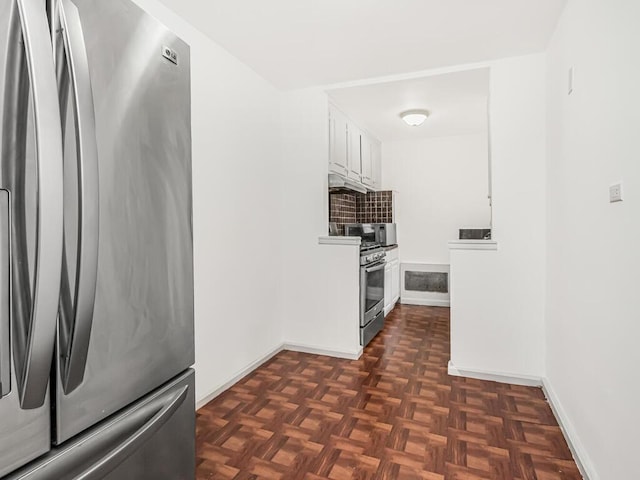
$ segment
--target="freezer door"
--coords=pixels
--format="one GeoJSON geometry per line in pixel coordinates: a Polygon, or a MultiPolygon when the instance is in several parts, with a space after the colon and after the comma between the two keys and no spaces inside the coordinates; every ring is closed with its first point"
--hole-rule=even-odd
{"type": "Polygon", "coordinates": [[[128,408],[68,442],[64,446],[55,448],[47,455],[2,480],[193,480],[195,476],[195,428],[194,375],[191,369],[128,408]]]}
{"type": "Polygon", "coordinates": [[[191,206],[190,47],[128,0],[75,0],[64,3],[66,18],[55,31],[54,43],[66,43],[71,80],[60,82],[73,90],[60,96],[70,103],[61,109],[64,113],[65,261],[57,351],[56,424],[54,442],[61,443],[130,404],[189,367],[194,361],[192,231],[191,206]],[[91,180],[91,147],[81,152],[90,142],[91,109],[94,114],[98,177],[91,180]],[[92,91],[93,108],[73,103],[85,92],[92,91]],[[91,193],[99,199],[94,217],[85,213],[91,193]],[[97,268],[90,268],[91,254],[93,244],[97,252],[97,268]],[[93,307],[89,326],[83,312],[88,311],[87,305],[93,307]],[[83,58],[87,59],[88,75],[83,75],[83,58]]]}

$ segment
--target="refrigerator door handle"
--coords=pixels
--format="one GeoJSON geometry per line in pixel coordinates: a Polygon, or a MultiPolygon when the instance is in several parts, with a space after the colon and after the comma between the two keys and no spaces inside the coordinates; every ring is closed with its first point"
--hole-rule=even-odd
{"type": "MultiPolygon", "coordinates": [[[[29,318],[12,318],[14,322],[27,322],[24,329],[25,335],[13,346],[20,404],[23,409],[40,408],[44,403],[48,388],[55,338],[61,270],[63,231],[63,179],[62,146],[59,109],[50,33],[45,11],[40,0],[15,0],[19,19],[14,19],[11,38],[16,49],[24,49],[26,64],[33,102],[35,151],[37,164],[36,225],[33,284],[28,281],[28,276],[14,274],[12,288],[14,299],[20,302],[12,312],[29,318]],[[34,294],[25,296],[21,290],[30,291],[34,294]],[[23,309],[25,300],[29,305],[27,309],[23,309]]],[[[13,228],[19,227],[23,219],[12,219],[13,228]]],[[[13,267],[20,263],[26,263],[24,258],[14,259],[13,267]]],[[[5,112],[20,118],[20,112],[5,112]]]]}
{"type": "Polygon", "coordinates": [[[58,0],[55,17],[54,42],[62,127],[64,132],[68,95],[70,91],[72,98],[76,135],[78,187],[78,212],[77,265],[75,271],[75,291],[72,297],[66,257],[71,253],[63,249],[63,269],[60,305],[60,334],[61,376],[64,393],[68,394],[77,388],[83,381],[90,340],[96,290],[99,234],[99,188],[97,140],[93,96],[87,54],[78,8],[68,0],[58,0]]]}
{"type": "Polygon", "coordinates": [[[9,326],[11,317],[10,312],[10,236],[10,196],[7,190],[2,189],[0,192],[0,398],[10,394],[11,387],[10,330],[9,326]]]}

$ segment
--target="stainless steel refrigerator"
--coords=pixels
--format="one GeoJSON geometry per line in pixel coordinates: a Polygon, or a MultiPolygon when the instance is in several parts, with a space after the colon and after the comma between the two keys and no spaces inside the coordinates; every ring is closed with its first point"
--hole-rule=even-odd
{"type": "Polygon", "coordinates": [[[189,367],[194,363],[190,100],[190,52],[187,44],[128,0],[0,0],[0,479],[177,480],[194,478],[194,376],[189,367]]]}

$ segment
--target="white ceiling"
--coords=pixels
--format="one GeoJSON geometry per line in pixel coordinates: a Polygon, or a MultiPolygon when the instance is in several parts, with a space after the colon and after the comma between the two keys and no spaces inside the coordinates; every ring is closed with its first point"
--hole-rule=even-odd
{"type": "Polygon", "coordinates": [[[424,70],[437,67],[476,62],[543,51],[567,0],[208,0],[160,0],[276,86],[283,89],[329,84],[424,70]]]}
{"type": "Polygon", "coordinates": [[[328,92],[333,103],[358,125],[366,130],[383,142],[412,139],[481,133],[487,133],[487,101],[489,89],[489,68],[477,69],[398,81],[330,90],[328,92]],[[426,109],[432,113],[420,127],[409,127],[399,117],[400,112],[413,109],[426,109]]]}

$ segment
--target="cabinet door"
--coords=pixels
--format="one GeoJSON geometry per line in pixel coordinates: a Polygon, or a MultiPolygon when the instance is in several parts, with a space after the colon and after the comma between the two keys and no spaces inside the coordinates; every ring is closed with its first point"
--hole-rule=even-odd
{"type": "Polygon", "coordinates": [[[373,187],[372,168],[372,158],[371,139],[362,133],[361,138],[361,151],[362,173],[362,181],[365,186],[373,187]]]}
{"type": "Polygon", "coordinates": [[[372,160],[372,180],[373,188],[377,190],[381,189],[381,150],[381,144],[377,141],[373,141],[371,150],[372,160]]]}
{"type": "Polygon", "coordinates": [[[399,298],[400,294],[400,262],[397,260],[391,263],[391,286],[392,284],[391,293],[392,297],[391,299],[392,303],[397,302],[399,298]]]}
{"type": "Polygon", "coordinates": [[[384,312],[385,316],[388,314],[392,307],[393,292],[392,283],[392,266],[388,262],[385,266],[384,291],[384,312]]]}
{"type": "Polygon", "coordinates": [[[348,177],[361,183],[361,131],[352,123],[348,123],[348,177]]]}
{"type": "Polygon", "coordinates": [[[348,173],[347,161],[348,143],[348,123],[347,119],[341,112],[330,106],[329,113],[329,171],[337,173],[346,176],[348,173]]]}

